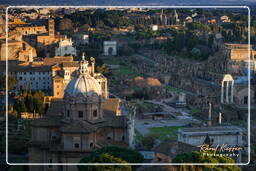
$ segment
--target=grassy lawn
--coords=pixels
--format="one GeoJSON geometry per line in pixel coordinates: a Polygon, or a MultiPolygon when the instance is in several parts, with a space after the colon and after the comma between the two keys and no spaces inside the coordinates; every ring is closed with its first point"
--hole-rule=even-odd
{"type": "Polygon", "coordinates": [[[117,69],[113,69],[113,72],[116,76],[116,74],[119,75],[127,75],[129,79],[130,78],[133,78],[137,76],[137,74],[133,71],[131,67],[127,66],[121,66],[121,67],[117,69]]]}
{"type": "Polygon", "coordinates": [[[179,128],[182,128],[179,126],[170,127],[172,126],[167,126],[165,127],[157,127],[149,128],[150,134],[151,135],[161,140],[169,139],[173,140],[177,140],[177,132],[179,128]]]}
{"type": "Polygon", "coordinates": [[[102,59],[103,63],[111,65],[119,65],[120,63],[119,59],[117,58],[119,57],[115,57],[113,58],[103,59],[103,61],[102,59]]]}
{"type": "Polygon", "coordinates": [[[192,109],[191,110],[191,114],[194,115],[201,112],[199,109],[194,109],[196,108],[192,109]]]}
{"type": "Polygon", "coordinates": [[[169,86],[165,86],[165,87],[168,91],[177,92],[177,93],[181,92],[181,90],[177,88],[169,86]]]}
{"type": "Polygon", "coordinates": [[[143,103],[138,103],[137,106],[138,104],[138,109],[142,111],[143,113],[148,112],[161,112],[163,111],[161,105],[155,104],[145,102],[143,103]]]}

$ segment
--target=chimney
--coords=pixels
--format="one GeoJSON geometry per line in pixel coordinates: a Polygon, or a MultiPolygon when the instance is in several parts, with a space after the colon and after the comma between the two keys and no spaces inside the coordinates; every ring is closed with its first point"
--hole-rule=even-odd
{"type": "Polygon", "coordinates": [[[222,114],[223,113],[219,112],[218,123],[221,124],[222,122],[222,114]]]}
{"type": "Polygon", "coordinates": [[[209,101],[209,106],[208,119],[208,126],[212,126],[212,121],[211,117],[212,109],[212,105],[209,101]]]}
{"type": "Polygon", "coordinates": [[[90,56],[91,66],[91,75],[94,76],[95,70],[95,58],[91,57],[90,56]]]}

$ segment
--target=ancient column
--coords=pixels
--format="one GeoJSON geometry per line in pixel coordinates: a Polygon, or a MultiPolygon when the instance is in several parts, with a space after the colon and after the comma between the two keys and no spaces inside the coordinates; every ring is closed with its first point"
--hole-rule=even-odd
{"type": "Polygon", "coordinates": [[[221,103],[225,102],[224,101],[224,81],[222,81],[221,90],[221,103]]]}
{"type": "Polygon", "coordinates": [[[226,103],[229,103],[229,81],[226,81],[226,103]]]}
{"type": "Polygon", "coordinates": [[[231,103],[233,103],[233,99],[234,89],[234,81],[235,80],[231,81],[231,103]]]}
{"type": "Polygon", "coordinates": [[[211,126],[212,124],[211,116],[212,110],[212,106],[210,102],[209,101],[209,106],[208,119],[208,126],[211,126]]]}
{"type": "Polygon", "coordinates": [[[219,112],[218,123],[221,124],[222,122],[222,114],[223,113],[219,112]]]}
{"type": "Polygon", "coordinates": [[[129,146],[132,149],[134,149],[135,145],[135,140],[134,142],[135,134],[135,129],[134,131],[135,124],[136,108],[137,107],[131,104],[127,104],[127,108],[128,112],[127,111],[128,123],[127,121],[128,127],[128,134],[129,142],[128,140],[129,146]]]}
{"type": "Polygon", "coordinates": [[[222,81],[221,90],[221,103],[225,102],[224,101],[224,81],[222,81]]]}

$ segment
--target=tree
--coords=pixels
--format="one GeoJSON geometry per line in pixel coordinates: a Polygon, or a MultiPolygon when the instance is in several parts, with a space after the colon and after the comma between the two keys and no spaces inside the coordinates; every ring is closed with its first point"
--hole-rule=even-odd
{"type": "MultiPolygon", "coordinates": [[[[231,158],[222,156],[211,156],[203,155],[203,153],[201,152],[196,152],[195,151],[188,153],[178,154],[172,161],[172,163],[234,163],[234,160],[231,158]]],[[[181,171],[196,171],[201,170],[214,171],[225,170],[236,171],[240,171],[240,169],[238,166],[232,165],[208,165],[188,166],[180,165],[182,166],[177,166],[178,170],[181,171]]]]}
{"type": "Polygon", "coordinates": [[[44,97],[44,93],[41,91],[36,91],[33,96],[33,104],[35,112],[40,113],[38,114],[43,114],[44,112],[44,107],[43,103],[44,97]]]}
{"type": "MultiPolygon", "coordinates": [[[[10,90],[14,88],[17,84],[17,82],[16,78],[12,76],[8,76],[8,90],[10,90]]],[[[5,90],[6,88],[6,76],[0,76],[0,88],[1,90],[5,90]]]]}
{"type": "MultiPolygon", "coordinates": [[[[93,166],[91,167],[93,171],[132,171],[132,167],[129,165],[96,165],[98,166],[93,166]]],[[[114,157],[114,156],[107,153],[105,153],[100,155],[97,161],[97,163],[127,163],[126,161],[120,158],[116,157],[114,157]]],[[[80,171],[82,171],[85,169],[80,169],[80,171]]]]}
{"type": "MultiPolygon", "coordinates": [[[[130,163],[142,163],[144,159],[142,155],[138,152],[137,151],[126,148],[124,148],[113,146],[107,146],[109,147],[104,147],[100,149],[98,149],[92,153],[91,154],[90,156],[82,158],[80,162],[81,163],[109,163],[107,162],[112,163],[114,162],[102,160],[100,158],[103,154],[107,154],[120,159],[120,161],[130,163]]],[[[94,166],[78,166],[78,167],[80,171],[88,170],[92,170],[96,167],[94,166]]]]}
{"type": "Polygon", "coordinates": [[[8,88],[9,90],[14,88],[17,84],[17,82],[16,78],[12,76],[8,76],[8,88]]]}
{"type": "Polygon", "coordinates": [[[96,71],[100,73],[102,73],[102,74],[107,76],[108,74],[108,76],[111,75],[111,71],[109,67],[105,64],[104,64],[100,66],[97,66],[96,71]]]}
{"type": "Polygon", "coordinates": [[[141,138],[140,143],[146,150],[151,150],[153,147],[154,146],[156,137],[152,135],[148,135],[146,136],[141,138]]]}
{"type": "Polygon", "coordinates": [[[25,104],[28,112],[34,112],[34,107],[33,96],[31,94],[27,94],[27,96],[25,98],[25,104]]]}
{"type": "Polygon", "coordinates": [[[213,139],[209,139],[211,138],[207,135],[204,141],[204,143],[210,145],[211,146],[212,145],[214,140],[213,139]]]}
{"type": "Polygon", "coordinates": [[[18,113],[19,114],[22,112],[26,112],[27,111],[26,106],[24,102],[24,100],[17,100],[19,101],[15,101],[14,108],[18,113]]]}

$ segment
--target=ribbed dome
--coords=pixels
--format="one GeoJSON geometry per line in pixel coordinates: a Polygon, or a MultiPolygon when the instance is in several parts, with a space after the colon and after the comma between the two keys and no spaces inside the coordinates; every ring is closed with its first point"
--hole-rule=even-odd
{"type": "Polygon", "coordinates": [[[85,97],[89,97],[95,94],[99,96],[102,95],[101,88],[99,84],[96,79],[95,79],[91,76],[88,74],[82,74],[72,80],[70,82],[67,86],[66,91],[65,89],[65,94],[75,97],[79,94],[81,94],[85,96],[85,97]]]}

